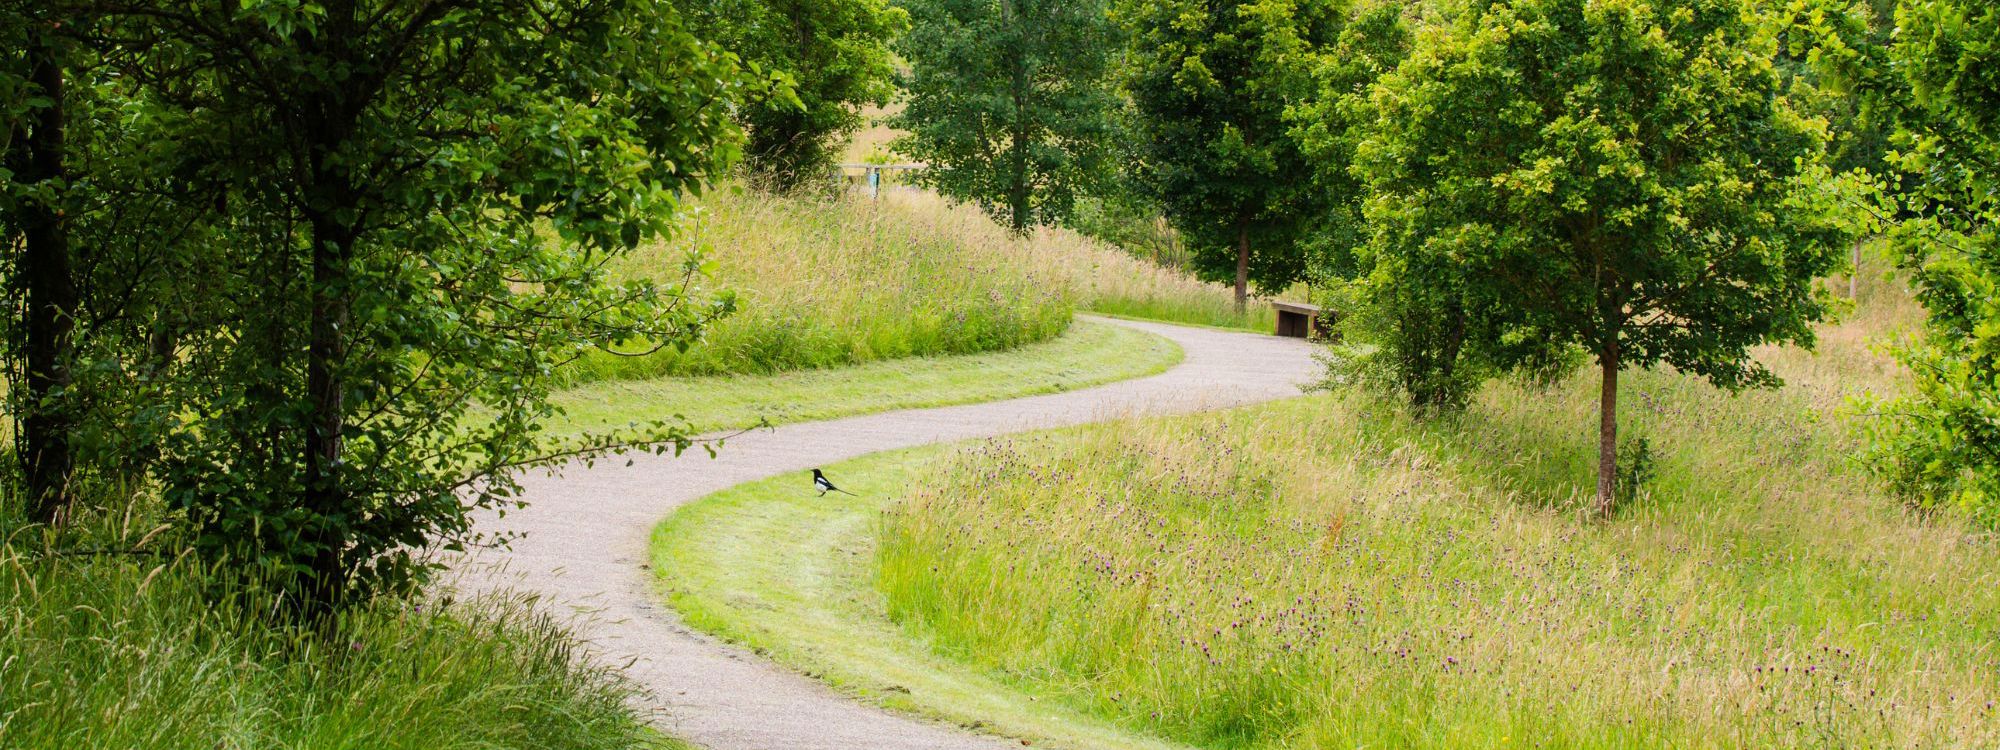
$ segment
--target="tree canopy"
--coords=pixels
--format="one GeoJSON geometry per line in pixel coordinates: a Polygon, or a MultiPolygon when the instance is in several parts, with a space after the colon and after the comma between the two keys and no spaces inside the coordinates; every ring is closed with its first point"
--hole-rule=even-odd
{"type": "Polygon", "coordinates": [[[914,22],[896,48],[911,67],[903,83],[907,98],[905,109],[893,122],[908,133],[893,148],[929,165],[920,178],[946,196],[975,203],[1018,232],[1067,218],[1078,196],[1089,192],[1106,177],[1115,101],[1108,87],[1107,70],[1117,40],[1101,0],[904,0],[914,22]]]}
{"type": "Polygon", "coordinates": [[[1877,434],[1876,456],[1885,476],[1920,506],[1956,508],[1990,523],[2000,523],[2000,6],[1964,0],[1900,0],[1894,10],[1896,34],[1883,45],[1864,15],[1819,3],[1797,3],[1803,34],[1795,38],[1827,76],[1860,101],[1878,124],[1890,131],[1888,161],[1895,176],[1876,211],[1890,225],[1889,240],[1928,314],[1924,338],[1898,350],[1916,380],[1915,392],[1884,406],[1891,418],[1877,434]]]}
{"type": "MultiPolygon", "coordinates": [[[[35,241],[37,211],[66,192],[69,206],[106,205],[105,188],[124,185],[174,211],[60,214],[63,226],[86,230],[118,217],[134,237],[194,237],[156,266],[191,273],[157,289],[137,286],[93,313],[108,320],[138,318],[145,333],[100,356],[144,385],[157,446],[147,470],[191,526],[196,547],[284,580],[303,611],[322,613],[360,596],[409,588],[433,565],[424,553],[471,542],[470,512],[510,502],[522,467],[624,447],[686,448],[686,432],[670,425],[558,445],[538,434],[556,369],[587,352],[636,341],[683,346],[730,301],[699,299],[681,284],[610,284],[602,268],[622,251],[671,231],[677,200],[734,160],[740,141],[728,109],[745,84],[729,57],[690,33],[670,4],[648,0],[532,5],[465,0],[197,5],[130,3],[21,25],[35,50],[64,44],[95,53],[25,61],[34,74],[3,79],[13,91],[6,130],[43,136],[10,151],[9,163],[80,155],[92,182],[14,175],[4,217],[10,258],[60,254],[73,287],[103,257],[154,251],[79,231],[66,244],[35,241]],[[117,105],[123,132],[50,128],[50,116],[85,101],[117,105]],[[52,132],[91,132],[91,140],[51,141],[52,132]],[[116,76],[92,73],[107,58],[116,76]]],[[[50,323],[35,312],[8,322],[32,348],[50,323]]]]}
{"type": "Polygon", "coordinates": [[[907,13],[880,0],[680,0],[696,33],[738,55],[744,63],[763,73],[780,76],[784,81],[771,95],[745,100],[738,115],[746,130],[745,163],[759,180],[776,189],[789,190],[826,178],[848,139],[865,124],[864,105],[884,105],[893,95],[895,69],[888,44],[908,26],[907,13]]]}
{"type": "Polygon", "coordinates": [[[1838,266],[1839,223],[1816,181],[1823,140],[1820,125],[1800,116],[1779,96],[1774,38],[1751,21],[1739,0],[1492,0],[1476,3],[1448,25],[1425,32],[1412,55],[1382,81],[1372,97],[1376,119],[1357,155],[1373,195],[1366,209],[1376,228],[1371,251],[1400,284],[1452,303],[1434,309],[1465,318],[1462,331],[1481,356],[1504,368],[1560,359],[1563,348],[1577,348],[1596,360],[1601,373],[1598,503],[1608,513],[1615,498],[1617,375],[1622,368],[1667,364],[1730,389],[1775,384],[1777,378],[1748,355],[1750,347],[1771,342],[1813,343],[1812,325],[1829,311],[1814,279],[1838,266]]]}
{"type": "Polygon", "coordinates": [[[1286,117],[1287,108],[1304,102],[1314,94],[1313,75],[1318,51],[1332,43],[1342,28],[1347,4],[1330,0],[1229,0],[1221,3],[1186,0],[1127,0],[1116,5],[1115,16],[1131,39],[1122,68],[1122,83],[1130,99],[1132,132],[1138,154],[1133,170],[1192,248],[1194,269],[1208,279],[1234,281],[1239,309],[1245,304],[1251,281],[1266,289],[1280,289],[1303,276],[1306,264],[1299,245],[1302,231],[1319,210],[1320,194],[1312,188],[1313,171],[1286,117]]]}

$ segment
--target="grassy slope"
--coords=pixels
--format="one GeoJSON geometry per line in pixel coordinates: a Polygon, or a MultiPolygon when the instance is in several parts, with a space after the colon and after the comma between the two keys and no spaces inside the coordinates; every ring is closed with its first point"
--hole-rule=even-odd
{"type": "Polygon", "coordinates": [[[1877,298],[1883,304],[1828,332],[1823,356],[1768,350],[1762,356],[1792,382],[1786,390],[1730,396],[1673,373],[1632,373],[1623,420],[1658,452],[1658,477],[1618,520],[1601,524],[1579,518],[1589,494],[1592,379],[1581,375],[1549,391],[1500,384],[1486,390],[1471,415],[1445,424],[1414,423],[1362,399],[1331,397],[1237,414],[1082,432],[1039,446],[988,444],[932,478],[887,525],[878,580],[892,616],[981,668],[1015,676],[1084,710],[1204,744],[1314,747],[1537,744],[1556,747],[1990,747],[2000,740],[2000,648],[1990,624],[2000,620],[2000,564],[1989,537],[1951,522],[1911,519],[1854,465],[1859,418],[1845,417],[1844,396],[1899,387],[1895,371],[1861,345],[1866,325],[1906,317],[1905,301],[1877,298]]]}
{"type": "Polygon", "coordinates": [[[679,240],[640,249],[609,269],[616,278],[679,279],[690,250],[704,247],[717,272],[697,284],[697,298],[725,288],[738,294],[738,311],[716,323],[692,349],[629,357],[593,354],[562,374],[571,383],[677,376],[763,374],[838,367],[907,357],[988,352],[1045,340],[1064,331],[1078,306],[1113,314],[1219,326],[1267,328],[1272,314],[1261,302],[1249,314],[1236,314],[1225,287],[1198,282],[1067,231],[1045,230],[1018,238],[972,208],[951,206],[925,193],[896,191],[875,202],[853,195],[839,200],[773,196],[729,186],[695,201],[679,240]]]}
{"type": "MultiPolygon", "coordinates": [[[[1245,313],[1235,311],[1232,291],[1224,285],[1198,281],[1176,270],[1165,268],[1093,239],[1065,229],[1043,227],[1025,239],[1012,240],[1019,264],[1049,271],[1067,287],[1080,308],[1115,315],[1246,330],[1271,331],[1275,317],[1266,300],[1256,298],[1245,313]]],[[[981,226],[999,228],[971,206],[952,206],[934,194],[911,191],[886,192],[878,203],[906,220],[961,227],[959,233],[981,226]]]]}
{"type": "Polygon", "coordinates": [[[1073,294],[1054,272],[1019,262],[1020,244],[992,223],[920,221],[866,201],[779,197],[727,185],[692,202],[677,241],[640,248],[609,269],[615,277],[678,279],[691,249],[706,248],[716,270],[712,278],[702,279],[700,293],[727,288],[738,295],[738,310],[709,329],[703,341],[686,352],[664,351],[641,357],[596,357],[584,360],[571,376],[580,381],[683,375],[766,373],[842,366],[903,357],[993,351],[1051,338],[1067,328],[1074,305],[1073,294]]]}
{"type": "Polygon", "coordinates": [[[556,399],[568,412],[561,420],[544,426],[556,436],[681,416],[693,423],[696,432],[747,427],[763,419],[771,424],[821,419],[894,409],[930,407],[1056,392],[1160,372],[1181,361],[1181,350],[1165,338],[1097,321],[1081,320],[1056,339],[998,353],[900,359],[845,368],[755,376],[682,378],[596,383],[563,392],[556,399]]]}
{"type": "Polygon", "coordinates": [[[1791,382],[1785,390],[1731,396],[1672,373],[1632,374],[1623,421],[1658,452],[1658,472],[1639,501],[1608,525],[1579,518],[1590,489],[1592,380],[1581,376],[1549,392],[1503,384],[1488,388],[1469,417],[1450,424],[1416,424],[1361,398],[1327,396],[1228,414],[1108,426],[976,445],[955,459],[917,453],[875,457],[841,475],[891,477],[878,492],[905,496],[877,529],[877,500],[827,507],[776,486],[750,485],[693,506],[661,528],[656,549],[675,603],[701,626],[773,650],[773,656],[886,701],[1029,735],[1087,740],[1117,725],[1214,746],[1822,747],[1827,745],[1989,747],[2000,740],[2000,649],[1990,625],[2000,619],[2000,562],[1988,537],[1950,523],[1909,518],[1850,462],[1859,438],[1845,398],[1900,388],[1899,374],[1868,345],[1916,317],[1906,298],[1875,286],[1848,322],[1825,329],[1820,355],[1777,349],[1760,354],[1791,382]],[[787,536],[792,518],[829,531],[807,543],[742,552],[787,536]],[[814,570],[807,588],[784,583],[804,567],[814,570]],[[893,681],[912,692],[880,694],[893,681]]]}

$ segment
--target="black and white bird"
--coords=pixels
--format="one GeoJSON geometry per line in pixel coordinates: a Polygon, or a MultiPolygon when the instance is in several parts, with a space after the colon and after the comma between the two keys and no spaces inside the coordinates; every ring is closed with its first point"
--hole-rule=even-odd
{"type": "Polygon", "coordinates": [[[841,489],[832,484],[823,474],[820,469],[816,468],[812,470],[813,480],[813,485],[821,497],[825,495],[829,492],[835,492],[858,497],[858,495],[841,489]]]}

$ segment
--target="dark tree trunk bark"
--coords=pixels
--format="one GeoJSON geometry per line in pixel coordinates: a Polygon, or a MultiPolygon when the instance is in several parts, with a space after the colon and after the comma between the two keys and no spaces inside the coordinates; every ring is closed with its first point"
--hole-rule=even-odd
{"type": "MultiPolygon", "coordinates": [[[[1025,60],[1016,55],[1011,84],[1013,111],[1013,121],[1010,135],[1011,181],[1009,188],[1009,199],[1012,229],[1016,234],[1025,235],[1030,225],[1030,178],[1027,157],[1030,149],[1028,114],[1030,91],[1029,71],[1025,60]]],[[[1011,4],[1005,8],[1011,14],[1011,4]]]]}
{"type": "Polygon", "coordinates": [[[1234,284],[1234,296],[1237,313],[1244,313],[1247,309],[1248,276],[1250,253],[1250,240],[1247,222],[1239,225],[1237,236],[1236,261],[1234,284]]]}
{"type": "Polygon", "coordinates": [[[312,278],[307,359],[307,395],[309,411],[304,443],[304,486],[306,506],[319,521],[314,558],[311,563],[314,578],[307,609],[322,612],[337,605],[346,590],[347,573],[342,556],[347,545],[346,524],[334,521],[349,512],[349,492],[342,480],[340,468],[344,447],[345,380],[342,374],[348,350],[345,334],[349,317],[348,266],[352,256],[353,229],[322,214],[311,218],[312,278]]]}
{"type": "MultiPolygon", "coordinates": [[[[69,483],[75,466],[71,435],[74,426],[66,392],[72,384],[73,335],[79,295],[73,277],[69,230],[60,205],[30,200],[24,207],[24,250],[18,270],[26,319],[23,334],[24,384],[28,404],[20,423],[20,457],[24,464],[31,520],[44,523],[57,523],[70,502],[69,483]]],[[[35,113],[25,148],[23,182],[66,181],[66,104],[64,72],[52,48],[38,43],[31,51],[30,79],[52,103],[35,113]]]]}
{"type": "MultiPolygon", "coordinates": [[[[303,500],[316,524],[312,532],[313,555],[305,605],[308,616],[328,613],[344,604],[351,578],[346,556],[357,517],[343,462],[348,370],[350,309],[355,292],[352,268],[359,231],[361,194],[350,173],[334,157],[351,138],[360,109],[353,101],[364,94],[335,87],[306,99],[305,150],[301,155],[309,168],[304,212],[310,241],[311,284],[309,289],[306,364],[306,421],[303,444],[303,500]]],[[[326,34],[331,59],[343,60],[354,12],[351,4],[334,5],[326,34]]]]}
{"type": "Polygon", "coordinates": [[[1615,339],[1600,357],[1602,371],[1601,380],[1599,454],[1597,493],[1598,510],[1601,517],[1610,518],[1615,505],[1617,460],[1617,427],[1616,412],[1620,354],[1615,339]]]}

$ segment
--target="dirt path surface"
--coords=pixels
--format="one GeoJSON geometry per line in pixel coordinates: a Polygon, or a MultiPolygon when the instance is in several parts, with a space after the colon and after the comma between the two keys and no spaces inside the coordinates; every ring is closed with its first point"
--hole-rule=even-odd
{"type": "Polygon", "coordinates": [[[1013,742],[860,704],[813,680],[689,629],[663,604],[645,567],[651,528],[675,508],[736,484],[796,471],[802,491],[809,491],[808,469],[870,453],[1141,414],[1183,413],[1294,396],[1320,372],[1306,344],[1294,339],[1131,321],[1109,321],[1171,338],[1186,351],[1184,363],[1162,374],[1072,392],[969,405],[901,411],[784,426],[732,438],[714,460],[698,450],[679,458],[644,456],[628,467],[623,459],[567,468],[559,477],[535,475],[527,480],[527,508],[478,519],[482,531],[524,533],[508,550],[489,552],[462,567],[469,588],[503,586],[539,592],[547,603],[579,613],[596,658],[618,666],[655,695],[659,728],[672,735],[717,750],[921,750],[1020,747],[1013,742]]]}

